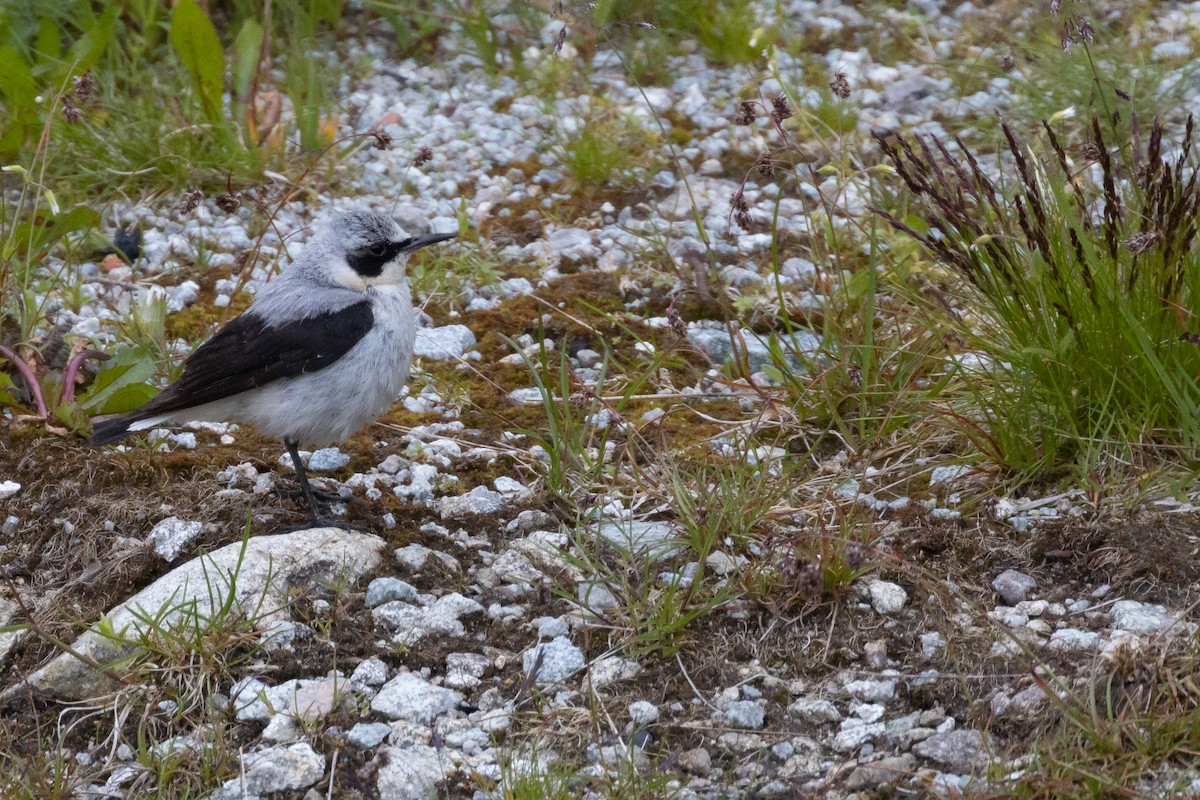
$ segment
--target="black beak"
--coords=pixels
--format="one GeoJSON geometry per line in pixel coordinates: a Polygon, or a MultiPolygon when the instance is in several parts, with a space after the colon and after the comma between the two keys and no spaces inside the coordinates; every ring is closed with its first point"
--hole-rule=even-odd
{"type": "Polygon", "coordinates": [[[410,253],[424,247],[454,238],[459,234],[455,233],[432,233],[412,237],[403,243],[401,252],[406,253],[410,253]]]}

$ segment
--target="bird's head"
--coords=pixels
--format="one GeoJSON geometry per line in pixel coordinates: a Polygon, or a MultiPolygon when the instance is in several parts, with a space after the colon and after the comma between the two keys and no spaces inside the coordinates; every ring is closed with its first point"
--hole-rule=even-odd
{"type": "Polygon", "coordinates": [[[457,233],[438,233],[410,235],[388,216],[379,213],[355,211],[336,215],[327,228],[318,235],[318,249],[329,277],[338,285],[360,291],[372,286],[387,286],[401,283],[405,280],[407,256],[417,249],[453,238],[457,233]]]}

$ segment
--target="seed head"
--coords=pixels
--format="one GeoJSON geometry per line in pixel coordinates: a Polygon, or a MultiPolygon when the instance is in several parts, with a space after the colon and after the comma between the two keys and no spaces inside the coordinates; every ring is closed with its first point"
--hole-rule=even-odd
{"type": "Polygon", "coordinates": [[[849,98],[851,91],[851,87],[845,72],[839,69],[835,73],[834,77],[829,84],[831,90],[834,95],[843,100],[849,98]]]}
{"type": "Polygon", "coordinates": [[[235,213],[240,207],[242,202],[243,196],[241,192],[231,190],[217,196],[215,199],[216,206],[227,213],[235,213]]]}
{"type": "Polygon", "coordinates": [[[565,24],[560,31],[553,49],[553,55],[558,56],[565,43],[567,30],[565,24]]]}
{"type": "Polygon", "coordinates": [[[730,201],[731,205],[731,215],[738,226],[745,230],[749,230],[753,224],[749,213],[748,205],[744,197],[743,189],[740,186],[733,194],[730,201]]]}
{"type": "Polygon", "coordinates": [[[1080,38],[1087,42],[1091,42],[1094,38],[1094,32],[1089,20],[1081,16],[1075,16],[1076,29],[1080,38]]]}
{"type": "Polygon", "coordinates": [[[67,123],[72,124],[78,123],[84,114],[81,109],[75,105],[75,98],[73,94],[69,92],[63,94],[61,98],[62,106],[62,113],[67,123]]]}
{"type": "Polygon", "coordinates": [[[682,339],[687,337],[687,328],[678,311],[673,300],[667,309],[667,318],[669,326],[676,336],[682,339]]]}
{"type": "Polygon", "coordinates": [[[181,212],[188,215],[196,209],[204,197],[204,192],[198,188],[185,192],[181,197],[181,212]]]}
{"type": "Polygon", "coordinates": [[[769,178],[774,176],[778,170],[778,165],[774,158],[772,151],[764,151],[758,157],[754,166],[762,175],[769,178]]]}
{"type": "Polygon", "coordinates": [[[85,101],[89,99],[95,91],[96,83],[93,73],[89,70],[82,74],[73,78],[73,89],[77,97],[81,101],[85,101]]]}
{"type": "Polygon", "coordinates": [[[1158,242],[1162,240],[1163,236],[1159,231],[1150,230],[1142,232],[1134,235],[1123,241],[1122,245],[1134,255],[1139,255],[1150,249],[1158,242]]]}
{"type": "Polygon", "coordinates": [[[785,95],[780,95],[773,98],[771,116],[776,123],[780,123],[788,118],[793,117],[793,112],[785,95]]]}
{"type": "Polygon", "coordinates": [[[413,158],[413,165],[419,167],[429,162],[433,157],[433,152],[432,148],[426,145],[419,148],[413,158]]]}
{"type": "Polygon", "coordinates": [[[733,120],[736,125],[745,126],[753,124],[757,118],[758,114],[756,104],[752,101],[747,100],[742,102],[738,110],[734,115],[733,120]]]}
{"type": "Polygon", "coordinates": [[[372,131],[371,133],[374,139],[372,146],[375,149],[380,150],[384,150],[389,147],[393,140],[390,134],[382,130],[372,131]]]}

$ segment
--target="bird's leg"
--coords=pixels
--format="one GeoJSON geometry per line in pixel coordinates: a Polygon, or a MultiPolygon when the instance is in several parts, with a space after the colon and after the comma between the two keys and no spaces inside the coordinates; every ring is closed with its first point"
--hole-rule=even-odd
{"type": "Polygon", "coordinates": [[[291,459],[293,467],[308,505],[311,519],[314,525],[321,525],[327,522],[317,513],[317,502],[312,489],[308,481],[306,473],[298,452],[298,443],[293,439],[285,438],[284,443],[291,459]]]}

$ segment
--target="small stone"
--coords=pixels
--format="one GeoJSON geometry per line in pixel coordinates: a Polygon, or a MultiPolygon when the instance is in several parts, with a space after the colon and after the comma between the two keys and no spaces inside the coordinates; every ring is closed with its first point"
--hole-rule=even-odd
{"type": "Polygon", "coordinates": [[[613,656],[599,658],[590,664],[588,677],[593,688],[598,688],[635,677],[641,672],[641,666],[634,661],[613,656]]]}
{"type": "Polygon", "coordinates": [[[981,732],[974,730],[955,730],[943,733],[938,733],[915,745],[912,750],[916,755],[956,772],[968,774],[986,765],[988,760],[986,750],[991,749],[991,743],[981,732]]]}
{"type": "Polygon", "coordinates": [[[388,667],[382,660],[373,657],[364,660],[355,668],[350,679],[352,684],[369,687],[381,686],[387,681],[388,667]]]}
{"type": "Polygon", "coordinates": [[[394,720],[403,720],[428,726],[437,718],[456,708],[462,701],[462,695],[455,691],[437,686],[412,673],[400,674],[384,685],[370,703],[371,710],[394,720]]]}
{"type": "Polygon", "coordinates": [[[280,745],[241,755],[241,775],[226,782],[212,797],[224,800],[239,800],[245,797],[300,790],[312,785],[324,775],[326,760],[324,755],[315,752],[307,742],[298,742],[290,745],[280,745]]]}
{"type": "Polygon", "coordinates": [[[937,467],[932,470],[930,481],[930,487],[934,486],[951,483],[969,474],[972,470],[971,466],[963,465],[954,465],[937,467]]]}
{"type": "Polygon", "coordinates": [[[886,727],[882,722],[869,723],[857,718],[849,718],[843,722],[832,744],[834,750],[842,753],[854,751],[884,734],[886,727]]]}
{"type": "Polygon", "coordinates": [[[1187,630],[1186,624],[1180,622],[1179,618],[1168,614],[1164,606],[1125,600],[1121,600],[1113,604],[1110,613],[1115,628],[1137,634],[1172,633],[1181,633],[1187,630]]]}
{"type": "Polygon", "coordinates": [[[391,726],[386,723],[356,723],[347,734],[346,742],[359,749],[369,749],[377,746],[383,742],[391,732],[391,726]]]}
{"type": "Polygon", "coordinates": [[[868,586],[871,604],[877,613],[888,615],[897,613],[905,607],[908,597],[906,591],[901,587],[894,583],[880,580],[876,580],[868,586]]]}
{"type": "Polygon", "coordinates": [[[497,513],[504,510],[507,506],[507,502],[501,494],[484,486],[478,486],[463,495],[443,497],[438,502],[439,514],[443,520],[497,513]]]}
{"type": "Polygon", "coordinates": [[[921,634],[920,639],[922,653],[922,657],[926,660],[931,660],[940,652],[945,648],[946,642],[943,636],[937,632],[932,632],[921,634]]]}
{"type": "Polygon", "coordinates": [[[678,761],[680,768],[689,773],[703,777],[708,775],[712,769],[712,763],[710,754],[705,748],[700,747],[685,751],[681,754],[678,761]]]}
{"type": "Polygon", "coordinates": [[[839,722],[843,717],[831,701],[822,699],[802,698],[795,701],[788,706],[788,713],[793,716],[812,724],[839,722]]]}
{"type": "Polygon", "coordinates": [[[992,582],[992,587],[1008,606],[1014,606],[1025,599],[1037,586],[1036,580],[1030,576],[1015,570],[1009,569],[999,574],[992,582]]]}
{"type": "Polygon", "coordinates": [[[765,713],[763,707],[754,701],[735,701],[728,704],[723,713],[723,717],[731,726],[750,730],[761,730],[765,724],[765,713]]]}
{"type": "Polygon", "coordinates": [[[659,709],[653,704],[645,700],[632,702],[628,708],[628,712],[632,721],[639,726],[645,726],[653,723],[659,718],[659,709]]]}
{"type": "Polygon", "coordinates": [[[439,790],[439,784],[452,768],[449,760],[441,750],[428,745],[412,743],[401,747],[384,747],[377,752],[374,764],[378,764],[378,770],[375,774],[376,793],[371,796],[390,800],[432,800],[443,795],[439,790]]]}
{"type": "Polygon", "coordinates": [[[364,601],[367,608],[373,608],[387,602],[396,600],[410,602],[416,599],[417,590],[405,581],[392,577],[383,577],[373,580],[368,586],[364,601]]]}
{"type": "Polygon", "coordinates": [[[910,752],[902,755],[883,759],[858,766],[848,777],[846,783],[846,789],[853,791],[881,788],[910,775],[916,770],[917,760],[910,752]]]}
{"type": "Polygon", "coordinates": [[[1091,651],[1097,649],[1100,637],[1096,632],[1086,631],[1070,628],[1064,628],[1055,631],[1050,637],[1049,646],[1052,650],[1067,652],[1091,651]]]}
{"type": "Polygon", "coordinates": [[[449,653],[446,658],[446,685],[455,689],[471,689],[479,685],[483,676],[488,668],[492,665],[492,659],[479,653],[449,653]]]}
{"type": "Polygon", "coordinates": [[[338,470],[348,465],[351,457],[335,447],[318,449],[312,453],[306,465],[309,470],[317,472],[338,470]]]}
{"type": "Polygon", "coordinates": [[[539,644],[523,653],[523,670],[527,676],[534,677],[537,684],[552,684],[562,681],[584,668],[587,663],[584,653],[568,639],[560,636],[548,642],[539,644]]]}
{"type": "Polygon", "coordinates": [[[165,519],[156,524],[148,536],[149,541],[153,544],[156,554],[168,562],[175,560],[195,538],[201,535],[204,526],[202,522],[193,520],[184,520],[173,516],[165,519]]]}
{"type": "Polygon", "coordinates": [[[417,331],[414,349],[414,356],[432,360],[458,360],[472,347],[476,344],[476,336],[466,325],[455,324],[436,328],[424,328],[417,331]]]}
{"type": "Polygon", "coordinates": [[[875,703],[883,703],[894,698],[896,690],[896,680],[855,680],[845,684],[845,690],[849,695],[861,701],[875,703]]]}

